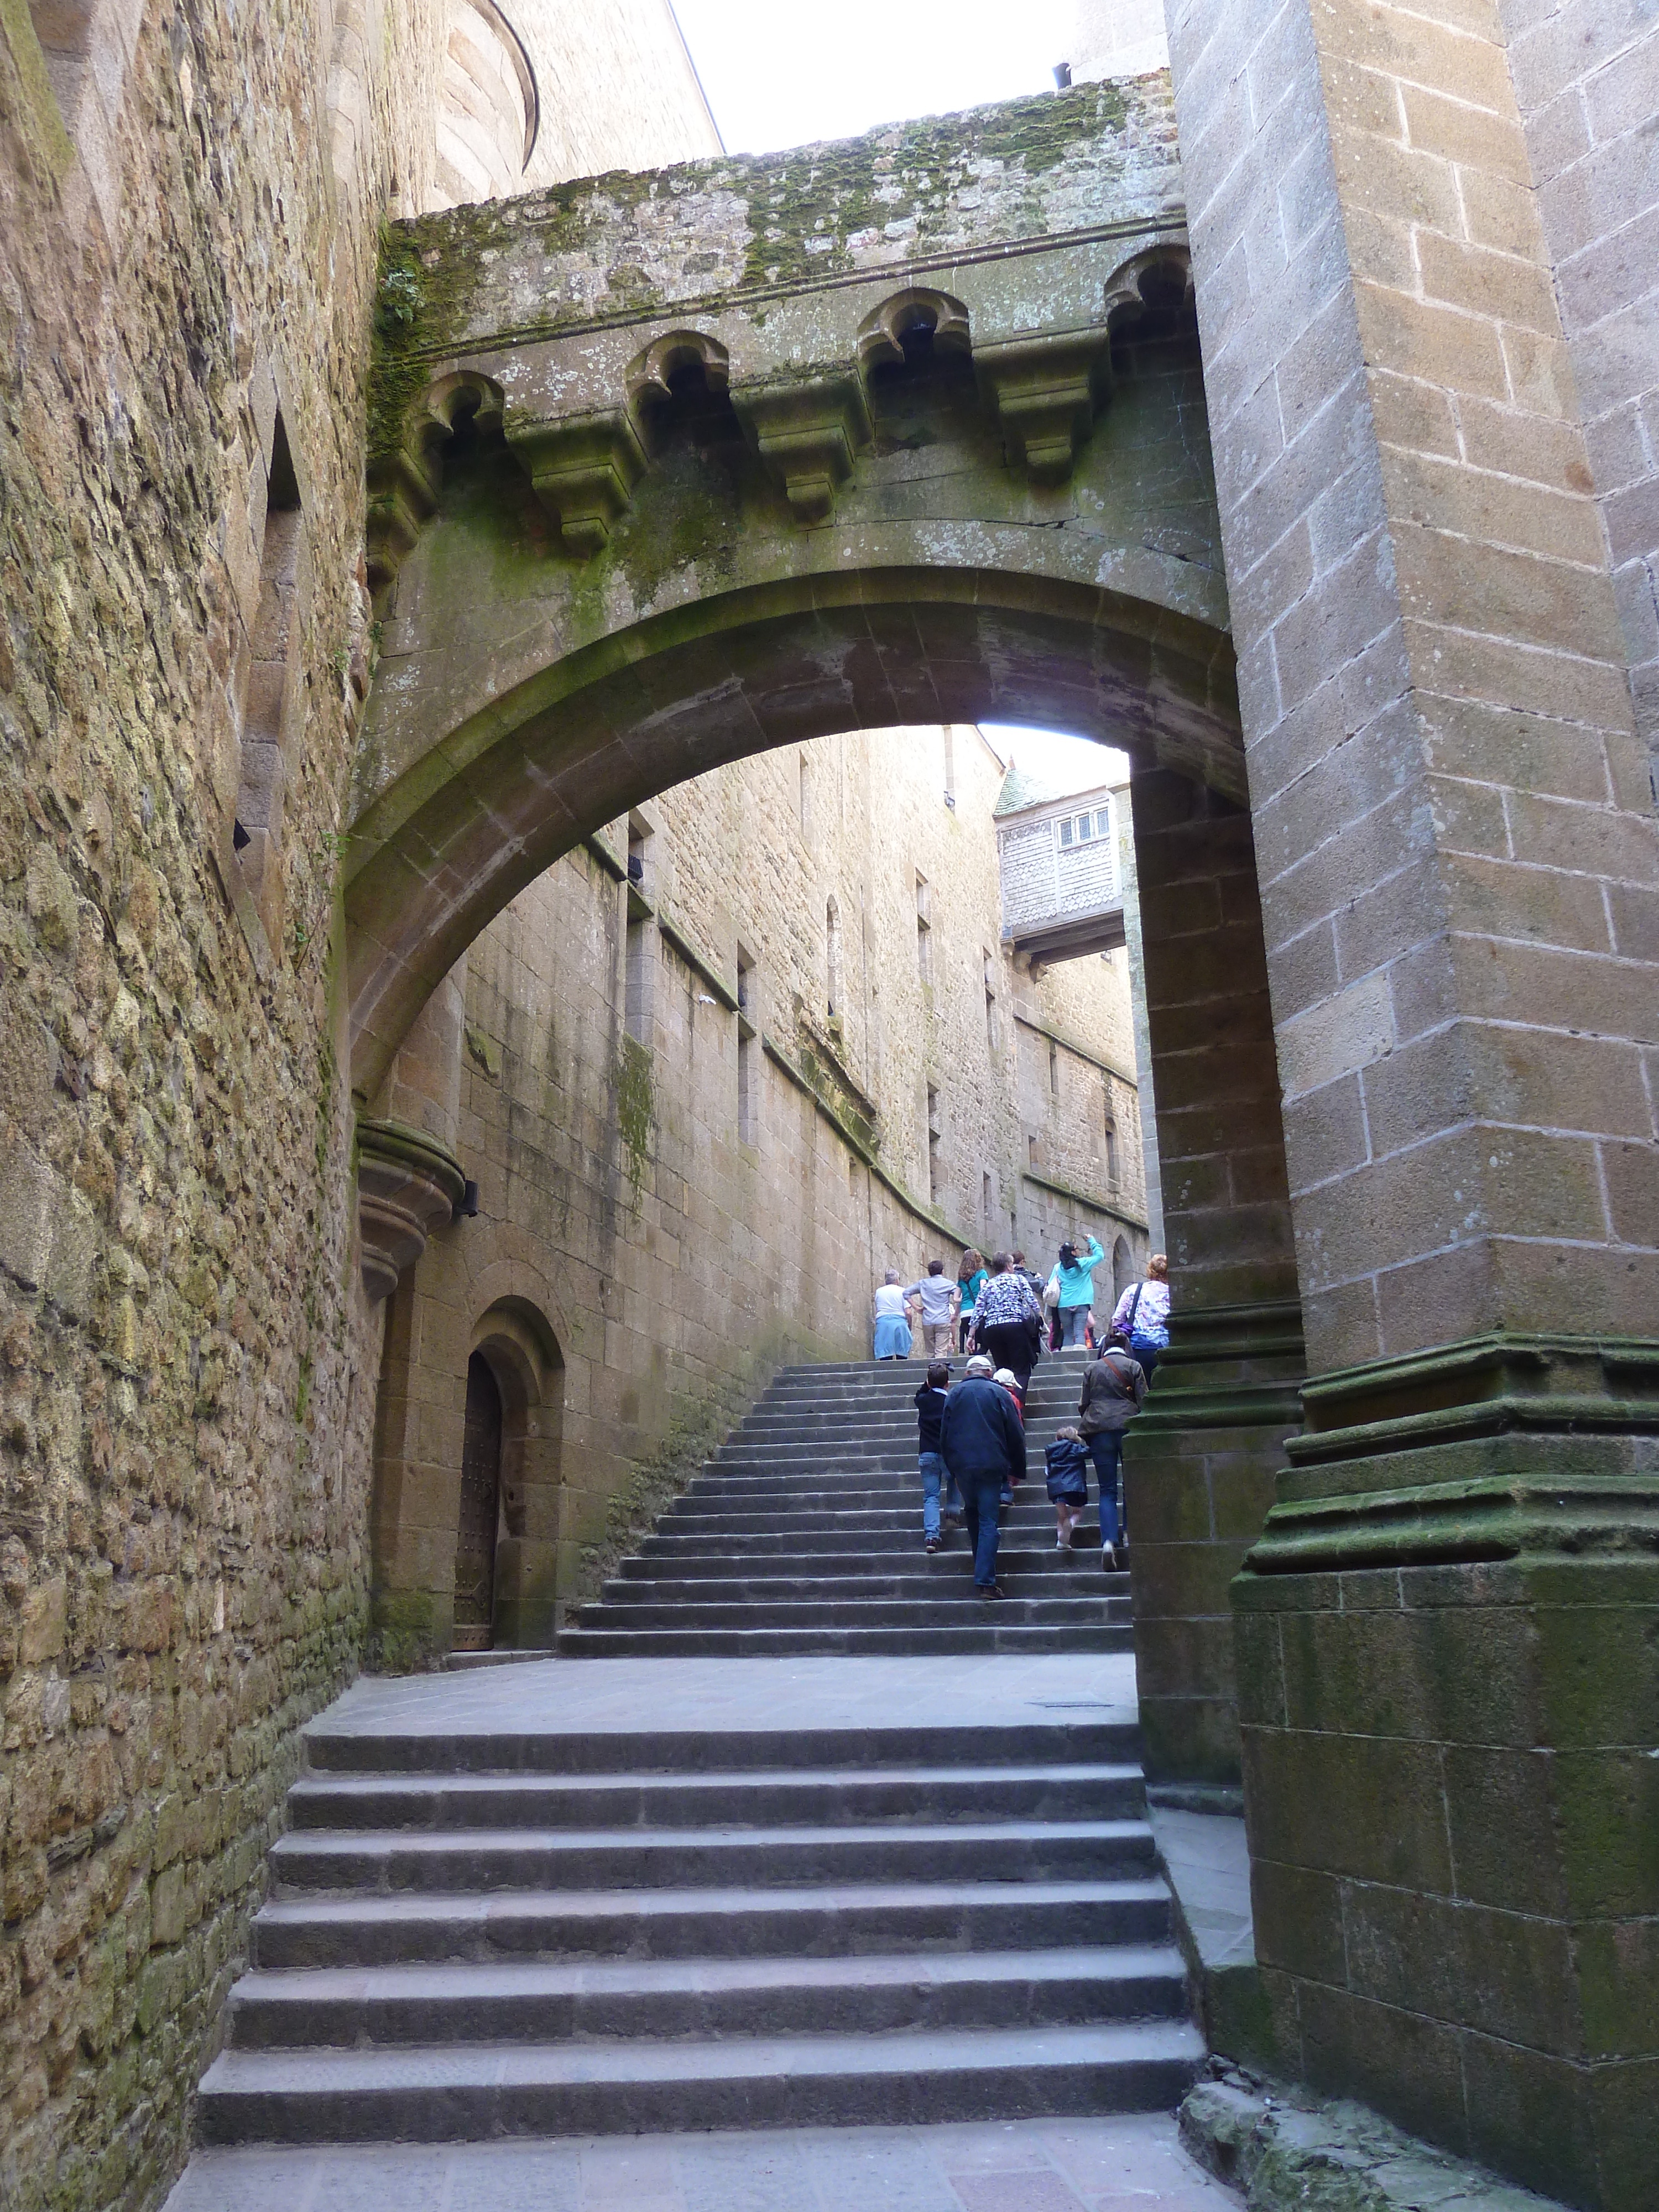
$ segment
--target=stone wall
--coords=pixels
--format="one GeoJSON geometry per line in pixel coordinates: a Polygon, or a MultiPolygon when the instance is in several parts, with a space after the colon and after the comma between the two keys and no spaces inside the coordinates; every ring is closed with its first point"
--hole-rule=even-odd
{"type": "Polygon", "coordinates": [[[557,1605],[591,1593],[615,1552],[700,1461],[709,1443],[775,1365],[787,1359],[867,1357],[871,1292],[889,1265],[912,1280],[937,1256],[953,1277],[962,1243],[1022,1241],[1046,1269],[1061,1235],[1092,1231],[1140,1263],[1146,1253],[1127,966],[1122,954],[1066,963],[1032,981],[1000,952],[993,809],[1003,769],[974,728],[865,732],[782,749],[678,786],[560,860],[494,921],[469,954],[456,1148],[479,1187],[479,1214],[439,1233],[397,1297],[387,1344],[375,1486],[376,1621],[385,1663],[416,1663],[449,1644],[467,1358],[478,1345],[509,1382],[520,1355],[494,1340],[505,1312],[529,1335],[539,1466],[503,1500],[495,1607],[499,1642],[545,1642],[557,1605]],[[1115,1187],[1104,1157],[1104,1085],[1110,1085],[1118,1127],[1115,1187]],[[839,939],[833,1014],[827,924],[833,899],[839,939]],[[918,880],[928,926],[919,945],[918,880]]]}
{"type": "Polygon", "coordinates": [[[1659,763],[1659,273],[1652,245],[1659,219],[1659,184],[1652,161],[1653,118],[1659,98],[1659,27],[1650,9],[1628,0],[1506,0],[1503,7],[1519,109],[1582,416],[1586,451],[1610,544],[1619,605],[1632,672],[1638,724],[1659,763]]]}
{"type": "Polygon", "coordinates": [[[448,0],[442,93],[437,111],[434,175],[422,204],[429,210],[495,198],[610,170],[638,170],[720,150],[720,143],[668,0],[623,0],[599,10],[562,0],[514,0],[503,9],[492,0],[448,0]]]}
{"type": "MultiPolygon", "coordinates": [[[[379,1345],[350,1251],[350,1127],[331,956],[335,843],[364,670],[360,416],[378,174],[349,195],[330,177],[321,27],[310,11],[124,16],[94,9],[89,41],[113,40],[125,68],[104,80],[99,141],[68,137],[21,9],[3,15],[0,452],[0,910],[3,914],[0,1304],[7,1416],[0,1456],[0,1821],[4,1823],[0,2057],[6,2124],[0,2195],[11,2206],[140,2207],[156,2200],[182,2153],[190,2092],[238,1955],[303,1721],[351,1674],[366,1597],[363,1477],[379,1345]],[[234,848],[232,826],[257,744],[297,732],[258,884],[234,848]],[[292,562],[261,559],[285,531],[292,562]],[[76,143],[104,165],[94,187],[76,143]]],[[[417,5],[390,11],[386,32],[420,94],[431,21],[417,5]]],[[[388,125],[411,127],[386,82],[375,95],[388,125]]]]}
{"type": "Polygon", "coordinates": [[[0,1439],[0,2198],[9,2207],[138,2211],[160,2201],[185,2151],[190,2098],[238,1963],[304,1722],[355,1673],[366,1611],[368,1474],[382,1316],[362,1299],[352,1237],[351,1121],[333,933],[344,797],[370,652],[362,557],[364,390],[381,210],[425,204],[442,56],[442,11],[425,0],[161,11],[99,0],[82,9],[0,10],[0,1327],[5,1415],[0,1439]]]}

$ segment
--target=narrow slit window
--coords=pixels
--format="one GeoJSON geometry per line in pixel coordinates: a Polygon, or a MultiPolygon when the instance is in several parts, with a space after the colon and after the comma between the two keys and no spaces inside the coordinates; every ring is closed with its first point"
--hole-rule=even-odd
{"type": "Polygon", "coordinates": [[[247,644],[247,668],[243,700],[238,793],[232,843],[268,929],[275,926],[281,840],[289,764],[301,719],[299,587],[305,527],[300,493],[283,419],[278,411],[275,423],[260,543],[258,598],[247,644]]]}

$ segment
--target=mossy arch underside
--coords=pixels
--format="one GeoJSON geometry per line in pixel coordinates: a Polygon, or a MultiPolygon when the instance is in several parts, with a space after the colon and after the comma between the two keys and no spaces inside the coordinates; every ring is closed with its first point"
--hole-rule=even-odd
{"type": "Polygon", "coordinates": [[[499,911],[566,851],[633,805],[709,769],[781,745],[850,729],[1000,719],[1065,728],[1181,771],[1243,805],[1246,793],[1231,643],[1223,630],[1161,606],[1077,582],[965,568],[902,568],[800,578],[717,594],[643,620],[556,660],[456,727],[366,809],[356,824],[345,898],[354,1090],[372,1098],[404,1036],[438,981],[499,911]]]}

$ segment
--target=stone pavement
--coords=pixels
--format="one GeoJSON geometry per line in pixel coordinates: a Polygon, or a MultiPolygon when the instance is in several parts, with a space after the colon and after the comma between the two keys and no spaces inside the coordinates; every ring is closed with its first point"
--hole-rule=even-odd
{"type": "Polygon", "coordinates": [[[483,2145],[199,2151],[168,2200],[164,2212],[1237,2212],[1238,2197],[1200,2169],[1181,2148],[1170,2115],[947,2125],[520,2142],[483,2145]]]}
{"type": "Polygon", "coordinates": [[[1018,1723],[1066,1717],[1131,1723],[1136,1717],[1135,1671],[1131,1654],[976,1655],[973,1654],[874,1657],[793,1656],[764,1658],[615,1658],[599,1667],[555,1660],[452,1674],[360,1680],[311,1726],[312,1735],[463,1735],[660,1731],[765,1731],[782,1726],[831,1729],[908,1723],[963,1726],[1018,1723]]]}

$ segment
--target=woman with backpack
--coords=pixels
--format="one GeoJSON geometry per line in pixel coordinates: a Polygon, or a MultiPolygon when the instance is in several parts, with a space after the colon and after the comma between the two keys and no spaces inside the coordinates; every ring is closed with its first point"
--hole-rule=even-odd
{"type": "Polygon", "coordinates": [[[1154,1370],[1160,1353],[1170,1346],[1168,1322],[1170,1304],[1167,1256],[1154,1253],[1148,1261],[1146,1278],[1131,1285],[1122,1295],[1112,1316],[1111,1333],[1121,1335],[1149,1381],[1154,1370]]]}
{"type": "Polygon", "coordinates": [[[1099,1357],[1085,1367],[1079,1407],[1079,1430],[1095,1466],[1099,1490],[1103,1569],[1115,1570],[1120,1534],[1118,1488],[1123,1432],[1144,1401],[1146,1388],[1146,1373],[1120,1335],[1115,1332],[1099,1357]]]}

